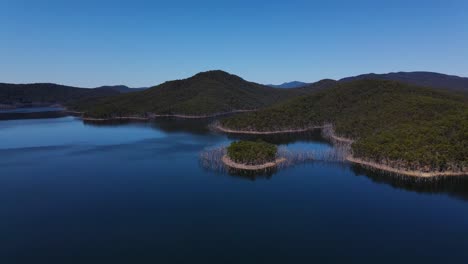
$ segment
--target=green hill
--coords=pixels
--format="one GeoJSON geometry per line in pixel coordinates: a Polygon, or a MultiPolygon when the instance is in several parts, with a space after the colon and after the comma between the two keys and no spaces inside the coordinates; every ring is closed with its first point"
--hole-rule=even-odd
{"type": "Polygon", "coordinates": [[[121,95],[103,100],[97,104],[87,104],[75,105],[76,109],[86,112],[86,116],[104,118],[108,118],[132,115],[133,116],[146,116],[151,114],[207,115],[238,110],[250,110],[265,107],[292,97],[306,94],[313,90],[301,88],[295,89],[277,89],[246,81],[239,77],[222,71],[210,71],[201,73],[187,79],[167,82],[144,91],[121,95]]]}
{"type": "Polygon", "coordinates": [[[359,80],[350,82],[337,84],[334,88],[328,89],[309,95],[296,98],[260,111],[238,115],[221,121],[221,125],[229,129],[266,131],[305,128],[326,123],[333,124],[337,135],[356,140],[352,145],[353,156],[367,160],[401,168],[429,171],[440,170],[466,170],[468,166],[468,98],[438,90],[413,86],[393,81],[371,80],[359,80]]]}
{"type": "Polygon", "coordinates": [[[395,72],[383,74],[375,74],[373,73],[344,78],[338,81],[345,82],[367,79],[382,80],[389,80],[402,82],[407,84],[440,89],[459,92],[467,94],[468,92],[468,78],[432,72],[418,71],[420,72],[395,72]]]}
{"type": "Polygon", "coordinates": [[[12,106],[41,105],[66,104],[79,100],[85,100],[89,101],[93,99],[116,95],[120,94],[119,91],[111,89],[92,89],[80,88],[49,83],[21,84],[14,84],[0,83],[0,104],[12,106]]]}

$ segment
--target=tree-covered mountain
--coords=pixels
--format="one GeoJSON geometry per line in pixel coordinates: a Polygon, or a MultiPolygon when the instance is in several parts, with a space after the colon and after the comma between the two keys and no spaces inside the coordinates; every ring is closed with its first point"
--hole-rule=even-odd
{"type": "Polygon", "coordinates": [[[237,115],[220,121],[223,127],[236,130],[253,131],[274,131],[306,128],[327,123],[333,124],[337,135],[356,140],[352,145],[353,155],[359,158],[396,167],[429,171],[446,170],[468,170],[468,101],[466,97],[444,91],[428,88],[424,88],[393,81],[377,80],[359,80],[339,83],[335,87],[290,100],[259,111],[237,115]]]}
{"type": "Polygon", "coordinates": [[[48,105],[59,104],[63,105],[68,104],[75,103],[79,101],[84,101],[93,102],[101,98],[118,95],[122,93],[141,91],[147,88],[131,88],[122,85],[112,86],[103,86],[91,89],[68,86],[51,83],[14,84],[4,83],[0,83],[0,105],[7,107],[17,107],[37,105],[48,105]]]}
{"type": "Polygon", "coordinates": [[[303,87],[309,85],[309,83],[302,82],[298,81],[293,81],[291,82],[287,82],[277,85],[272,84],[268,84],[267,86],[275,88],[298,88],[303,87]]]}
{"type": "Polygon", "coordinates": [[[468,78],[431,72],[424,72],[399,72],[383,74],[375,74],[373,73],[344,78],[339,81],[342,82],[347,82],[357,80],[369,79],[386,80],[390,80],[402,82],[414,85],[428,87],[444,89],[463,92],[468,93],[468,78]]]}
{"type": "MultiPolygon", "coordinates": [[[[417,71],[413,72],[396,72],[381,74],[370,73],[356,76],[347,77],[339,80],[339,82],[348,82],[358,80],[370,79],[379,80],[391,80],[419,86],[444,89],[468,93],[468,78],[432,72],[417,71]]],[[[278,85],[269,84],[268,86],[278,88],[297,88],[310,86],[312,83],[308,83],[296,81],[288,82],[278,85]]]]}
{"type": "Polygon", "coordinates": [[[295,89],[301,91],[302,91],[307,94],[309,94],[326,89],[334,87],[337,83],[337,81],[330,79],[325,79],[312,83],[310,83],[305,86],[298,88],[295,89]]]}
{"type": "Polygon", "coordinates": [[[0,83],[0,104],[13,106],[36,105],[41,105],[64,104],[77,100],[93,99],[98,98],[117,95],[121,92],[111,89],[91,89],[74,87],[49,83],[21,84],[14,84],[0,83]]]}
{"type": "Polygon", "coordinates": [[[86,104],[76,105],[75,108],[85,112],[88,117],[108,118],[124,116],[146,116],[150,114],[208,115],[239,110],[251,110],[265,107],[292,97],[306,94],[312,91],[313,87],[309,89],[302,88],[294,89],[278,89],[247,81],[237,76],[219,70],[199,73],[187,79],[170,81],[143,91],[121,95],[103,100],[96,104],[86,104]]]}

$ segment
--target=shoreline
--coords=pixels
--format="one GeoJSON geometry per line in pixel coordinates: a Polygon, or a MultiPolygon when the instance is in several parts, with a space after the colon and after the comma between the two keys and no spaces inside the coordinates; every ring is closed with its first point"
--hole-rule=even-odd
{"type": "Polygon", "coordinates": [[[74,111],[70,111],[72,110],[65,109],[64,112],[70,114],[80,115],[84,114],[84,112],[74,111]]]}
{"type": "MultiPolygon", "coordinates": [[[[234,110],[236,111],[222,112],[206,115],[195,115],[173,114],[152,114],[147,117],[135,116],[126,116],[107,118],[82,117],[81,118],[82,120],[87,121],[102,121],[125,120],[132,120],[147,121],[158,118],[165,117],[171,117],[185,119],[200,119],[211,118],[226,115],[240,113],[256,111],[257,110],[234,110]]],[[[83,114],[83,112],[76,112],[74,113],[79,113],[83,114]]],[[[70,111],[68,112],[72,112],[74,111],[70,111]]]]}
{"type": "Polygon", "coordinates": [[[351,155],[346,158],[346,160],[352,163],[362,165],[360,166],[368,167],[398,174],[415,177],[428,178],[442,176],[464,176],[468,175],[468,173],[466,172],[442,171],[440,172],[426,172],[411,170],[405,170],[399,169],[386,165],[373,162],[366,161],[358,158],[355,158],[351,155]]]}
{"type": "MultiPolygon", "coordinates": [[[[440,171],[442,172],[426,172],[420,171],[399,169],[386,165],[373,162],[366,161],[350,155],[346,157],[346,161],[366,167],[367,167],[406,176],[426,178],[436,177],[443,176],[467,176],[468,172],[440,171]]],[[[225,128],[218,124],[213,127],[222,132],[237,134],[255,134],[259,135],[295,133],[299,133],[308,131],[316,129],[322,129],[328,126],[318,126],[302,129],[295,129],[276,131],[251,131],[233,130],[225,128]]],[[[340,142],[342,143],[351,145],[354,141],[354,140],[338,136],[333,133],[329,136],[332,141],[340,142]]]]}
{"type": "Polygon", "coordinates": [[[281,163],[286,161],[286,159],[284,158],[278,158],[273,162],[268,162],[263,164],[255,165],[251,165],[243,164],[235,162],[228,157],[227,155],[223,155],[222,160],[223,164],[231,168],[243,170],[248,170],[253,171],[262,170],[275,167],[281,163]]]}
{"type": "Polygon", "coordinates": [[[126,120],[134,120],[145,121],[149,121],[150,119],[151,118],[137,117],[123,117],[105,118],[100,118],[84,117],[80,117],[81,120],[86,121],[94,121],[98,122],[99,121],[109,121],[126,120]]]}
{"type": "Polygon", "coordinates": [[[331,139],[336,141],[339,142],[347,144],[351,144],[355,141],[354,140],[347,138],[337,136],[334,134],[330,135],[331,139]]]}
{"type": "Polygon", "coordinates": [[[225,133],[238,134],[248,134],[265,135],[278,134],[299,133],[310,131],[317,129],[320,129],[326,127],[324,126],[315,126],[307,128],[299,129],[282,130],[274,131],[250,131],[234,130],[222,127],[221,125],[217,124],[218,125],[214,125],[214,128],[220,131],[225,133]]]}

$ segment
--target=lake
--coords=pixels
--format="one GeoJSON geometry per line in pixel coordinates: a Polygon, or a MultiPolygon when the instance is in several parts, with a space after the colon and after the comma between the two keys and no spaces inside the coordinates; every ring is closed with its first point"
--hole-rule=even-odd
{"type": "MultiPolygon", "coordinates": [[[[83,123],[78,117],[58,117],[0,121],[0,263],[303,263],[324,262],[347,263],[468,263],[468,178],[424,180],[375,173],[349,164],[326,162],[312,162],[283,169],[270,175],[244,176],[209,170],[200,166],[199,153],[205,149],[225,145],[237,138],[211,132],[207,127],[209,121],[162,119],[153,122],[99,125],[83,123]]],[[[307,135],[266,137],[267,141],[274,142],[291,149],[331,149],[330,145],[314,132],[307,135]]]]}

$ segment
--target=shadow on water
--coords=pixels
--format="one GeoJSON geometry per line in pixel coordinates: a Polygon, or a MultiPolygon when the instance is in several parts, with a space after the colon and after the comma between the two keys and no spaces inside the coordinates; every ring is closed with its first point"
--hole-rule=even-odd
{"type": "Polygon", "coordinates": [[[185,133],[189,133],[199,135],[205,135],[211,133],[209,126],[213,121],[215,119],[191,119],[169,118],[159,118],[150,124],[155,128],[163,131],[169,133],[178,133],[182,132],[185,133]]]}
{"type": "Polygon", "coordinates": [[[205,135],[211,133],[209,128],[209,124],[214,120],[210,119],[184,119],[168,117],[161,117],[156,119],[148,121],[146,120],[113,120],[97,121],[83,120],[84,124],[98,127],[115,126],[119,126],[133,124],[139,124],[151,127],[157,130],[168,133],[188,133],[198,135],[205,135]]]}
{"type": "Polygon", "coordinates": [[[231,140],[262,140],[270,143],[279,145],[295,143],[300,141],[305,142],[323,143],[331,145],[331,143],[322,137],[320,130],[316,130],[300,133],[279,134],[263,135],[233,134],[227,134],[216,132],[210,128],[211,124],[219,118],[189,119],[185,119],[169,117],[161,117],[150,121],[142,120],[116,120],[94,121],[83,120],[86,125],[97,126],[118,126],[132,124],[140,124],[147,125],[161,131],[168,133],[186,133],[198,135],[217,134],[224,135],[231,140]]]}
{"type": "Polygon", "coordinates": [[[396,189],[402,189],[408,191],[426,194],[445,194],[468,202],[468,176],[452,176],[425,178],[414,177],[376,171],[362,167],[362,166],[353,164],[350,168],[356,176],[364,176],[376,183],[381,184],[386,184],[396,189]]]}

